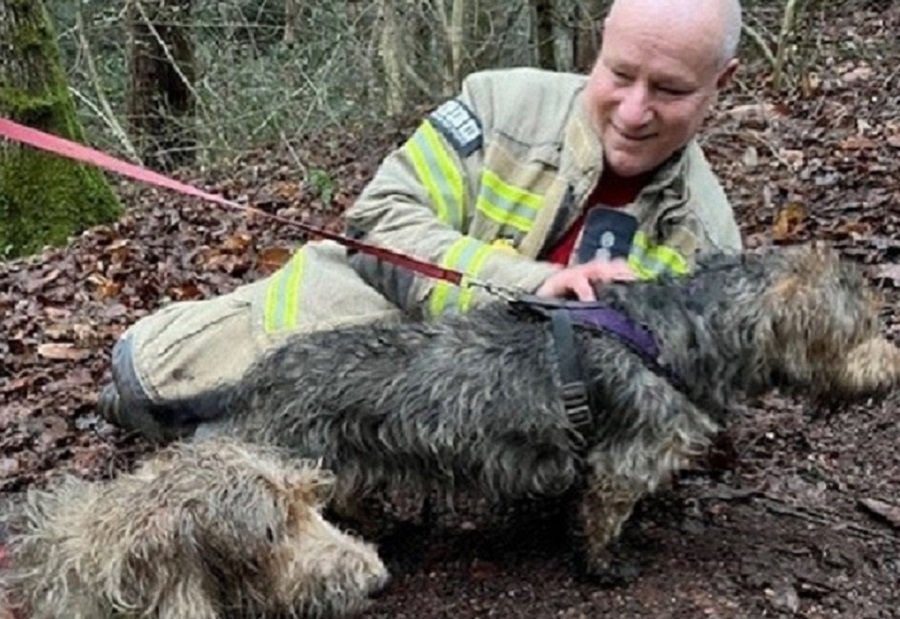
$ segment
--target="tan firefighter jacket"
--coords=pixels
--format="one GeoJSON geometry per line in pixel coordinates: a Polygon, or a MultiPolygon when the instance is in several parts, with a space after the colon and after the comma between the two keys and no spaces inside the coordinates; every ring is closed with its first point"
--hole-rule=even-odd
{"type": "MultiPolygon", "coordinates": [[[[388,157],[347,216],[349,230],[362,240],[395,248],[464,273],[478,280],[534,291],[555,268],[551,265],[534,263],[554,245],[577,216],[602,173],[602,147],[581,103],[586,77],[527,69],[478,72],[465,79],[461,95],[438,108],[423,122],[409,141],[388,157]]],[[[699,147],[693,142],[669,161],[625,212],[638,220],[627,261],[640,277],[651,277],[664,271],[683,273],[689,270],[697,251],[710,249],[739,250],[741,243],[733,212],[699,147]]],[[[391,265],[357,254],[350,262],[371,285],[405,310],[425,308],[430,315],[467,308],[485,293],[423,278],[391,265]]]]}

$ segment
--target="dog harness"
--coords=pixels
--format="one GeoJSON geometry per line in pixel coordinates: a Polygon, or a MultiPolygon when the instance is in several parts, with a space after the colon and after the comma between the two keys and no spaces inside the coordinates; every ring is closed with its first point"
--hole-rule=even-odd
{"type": "Polygon", "coordinates": [[[575,344],[574,327],[580,327],[608,334],[639,356],[648,369],[663,377],[679,390],[684,391],[684,382],[674,370],[660,361],[660,348],[652,331],[632,319],[620,310],[601,303],[550,299],[527,295],[512,302],[512,306],[551,320],[551,330],[559,359],[563,406],[572,425],[572,439],[578,449],[586,446],[586,436],[591,432],[600,413],[599,406],[588,387],[589,378],[585,375],[580,363],[575,344]]]}

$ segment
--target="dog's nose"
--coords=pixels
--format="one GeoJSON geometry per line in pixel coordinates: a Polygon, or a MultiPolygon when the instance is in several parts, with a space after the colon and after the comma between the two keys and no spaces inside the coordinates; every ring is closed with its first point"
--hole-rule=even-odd
{"type": "Polygon", "coordinates": [[[387,587],[390,582],[391,578],[388,572],[385,570],[374,580],[368,594],[368,597],[374,600],[382,597],[387,589],[387,587]]]}

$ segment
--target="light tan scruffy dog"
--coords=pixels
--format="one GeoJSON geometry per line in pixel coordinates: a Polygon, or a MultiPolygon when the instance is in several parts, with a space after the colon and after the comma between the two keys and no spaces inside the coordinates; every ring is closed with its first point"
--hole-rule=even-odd
{"type": "Polygon", "coordinates": [[[0,576],[0,584],[31,619],[209,619],[342,616],[363,610],[369,595],[381,589],[387,581],[386,569],[372,546],[344,533],[324,520],[319,510],[331,491],[331,475],[311,463],[285,459],[276,452],[225,439],[191,445],[176,445],[161,451],[135,472],[108,482],[94,483],[68,478],[47,491],[32,491],[10,517],[9,565],[0,576]]]}

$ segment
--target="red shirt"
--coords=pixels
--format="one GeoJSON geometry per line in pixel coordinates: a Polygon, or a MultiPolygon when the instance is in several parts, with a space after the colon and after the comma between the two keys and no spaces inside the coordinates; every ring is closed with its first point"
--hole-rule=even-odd
{"type": "Polygon", "coordinates": [[[641,175],[633,177],[622,177],[607,169],[603,174],[596,186],[588,198],[584,209],[559,241],[550,251],[546,257],[548,262],[564,265],[568,265],[571,254],[582,229],[586,213],[590,208],[600,205],[609,208],[619,208],[631,203],[648,183],[651,175],[641,175]]]}

